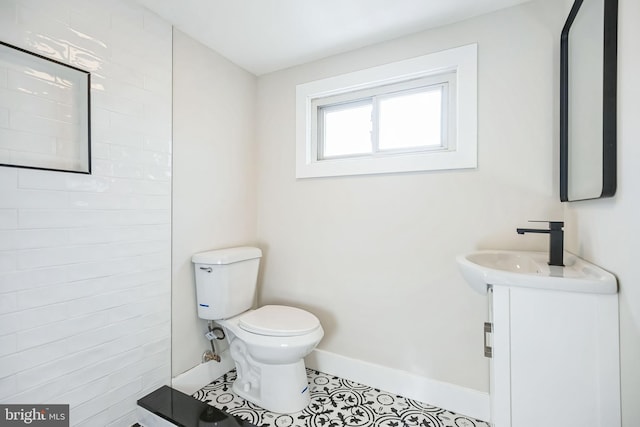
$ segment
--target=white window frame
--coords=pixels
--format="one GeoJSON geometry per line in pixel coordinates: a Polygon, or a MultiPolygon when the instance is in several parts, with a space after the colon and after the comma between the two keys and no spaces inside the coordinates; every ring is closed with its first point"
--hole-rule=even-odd
{"type": "Polygon", "coordinates": [[[477,168],[477,43],[463,46],[410,59],[303,84],[296,86],[296,178],[303,178],[454,169],[477,168]],[[385,153],[381,155],[371,155],[319,158],[318,143],[317,109],[333,100],[340,99],[349,99],[350,94],[354,100],[371,89],[421,79],[441,79],[448,75],[452,84],[449,88],[454,97],[448,105],[448,120],[452,125],[443,130],[448,133],[447,145],[438,149],[416,150],[385,153]]]}
{"type": "Polygon", "coordinates": [[[388,85],[383,85],[342,94],[312,99],[311,104],[311,149],[317,151],[317,160],[321,161],[360,156],[366,156],[371,157],[413,153],[427,151],[455,149],[455,73],[450,72],[408,80],[388,85]],[[442,100],[441,104],[442,110],[441,129],[442,133],[441,146],[412,147],[400,149],[380,149],[379,144],[379,117],[378,109],[380,100],[389,99],[395,96],[421,92],[425,89],[441,87],[442,100]],[[364,104],[372,106],[373,113],[372,122],[372,153],[332,156],[323,156],[323,150],[324,137],[323,132],[324,128],[322,124],[325,111],[346,109],[364,104]]]}

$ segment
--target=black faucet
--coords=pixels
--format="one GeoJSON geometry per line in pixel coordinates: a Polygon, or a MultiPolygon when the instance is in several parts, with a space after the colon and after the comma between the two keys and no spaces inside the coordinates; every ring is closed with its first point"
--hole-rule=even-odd
{"type": "Polygon", "coordinates": [[[550,235],[549,265],[556,266],[564,266],[563,259],[563,233],[564,222],[560,221],[528,221],[531,222],[549,222],[549,229],[535,229],[517,228],[517,234],[534,233],[544,233],[550,235]]]}

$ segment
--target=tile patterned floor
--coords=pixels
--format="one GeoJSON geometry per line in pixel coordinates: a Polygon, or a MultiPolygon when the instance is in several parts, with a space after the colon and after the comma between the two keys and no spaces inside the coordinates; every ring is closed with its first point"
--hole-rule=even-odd
{"type": "Polygon", "coordinates": [[[267,411],[233,394],[231,387],[236,375],[234,370],[217,379],[195,393],[194,397],[211,405],[259,426],[288,427],[410,427],[490,427],[489,423],[456,414],[449,411],[389,393],[334,376],[307,369],[312,403],[305,409],[295,414],[278,414],[267,411]]]}

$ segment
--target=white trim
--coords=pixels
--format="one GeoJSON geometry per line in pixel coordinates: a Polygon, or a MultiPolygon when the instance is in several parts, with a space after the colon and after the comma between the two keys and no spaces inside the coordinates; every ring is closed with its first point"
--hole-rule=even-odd
{"type": "Polygon", "coordinates": [[[296,89],[296,178],[348,175],[470,168],[477,168],[477,44],[471,44],[410,59],[298,85],[296,89]],[[455,150],[414,153],[403,155],[379,157],[347,158],[318,160],[317,152],[314,148],[313,126],[309,126],[312,122],[312,103],[314,99],[432,75],[442,74],[447,72],[455,72],[456,91],[455,150]]]}
{"type": "Polygon", "coordinates": [[[340,377],[436,406],[459,414],[486,421],[490,420],[490,401],[488,393],[482,392],[448,383],[438,381],[407,372],[343,356],[322,350],[316,349],[304,359],[306,366],[324,373],[332,374],[340,377]]]}
{"type": "Polygon", "coordinates": [[[171,379],[171,387],[186,394],[191,395],[200,389],[231,370],[235,367],[234,363],[229,354],[228,350],[221,353],[221,362],[212,361],[200,364],[187,371],[171,379]]]}
{"type": "MultiPolygon", "coordinates": [[[[412,373],[351,358],[319,349],[315,349],[312,353],[305,358],[305,365],[309,368],[337,376],[433,405],[463,415],[486,421],[490,420],[490,405],[489,394],[475,390],[423,377],[412,373]]],[[[197,366],[179,375],[172,379],[172,387],[186,394],[190,395],[234,368],[234,363],[227,350],[221,354],[221,362],[208,362],[197,366]]]]}

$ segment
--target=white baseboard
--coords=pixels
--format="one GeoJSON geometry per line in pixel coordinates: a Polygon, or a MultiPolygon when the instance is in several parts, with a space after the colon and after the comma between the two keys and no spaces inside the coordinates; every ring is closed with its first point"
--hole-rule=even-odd
{"type": "Polygon", "coordinates": [[[343,356],[322,350],[316,349],[304,359],[307,367],[326,373],[331,374],[366,385],[432,405],[463,415],[485,421],[490,421],[490,403],[489,394],[475,390],[448,383],[438,381],[407,372],[343,356]]]}
{"type": "MultiPolygon", "coordinates": [[[[423,377],[412,373],[351,358],[322,350],[316,349],[305,358],[305,366],[326,373],[331,374],[389,392],[394,393],[467,416],[486,421],[490,421],[490,403],[489,394],[475,390],[423,377]]],[[[190,395],[234,368],[234,363],[227,350],[221,354],[221,362],[208,362],[197,366],[177,376],[172,379],[172,387],[186,394],[190,395]]]]}
{"type": "Polygon", "coordinates": [[[173,378],[171,383],[173,388],[186,394],[191,395],[206,385],[233,369],[235,365],[227,349],[219,355],[222,357],[220,362],[212,361],[200,364],[189,370],[173,378]]]}

